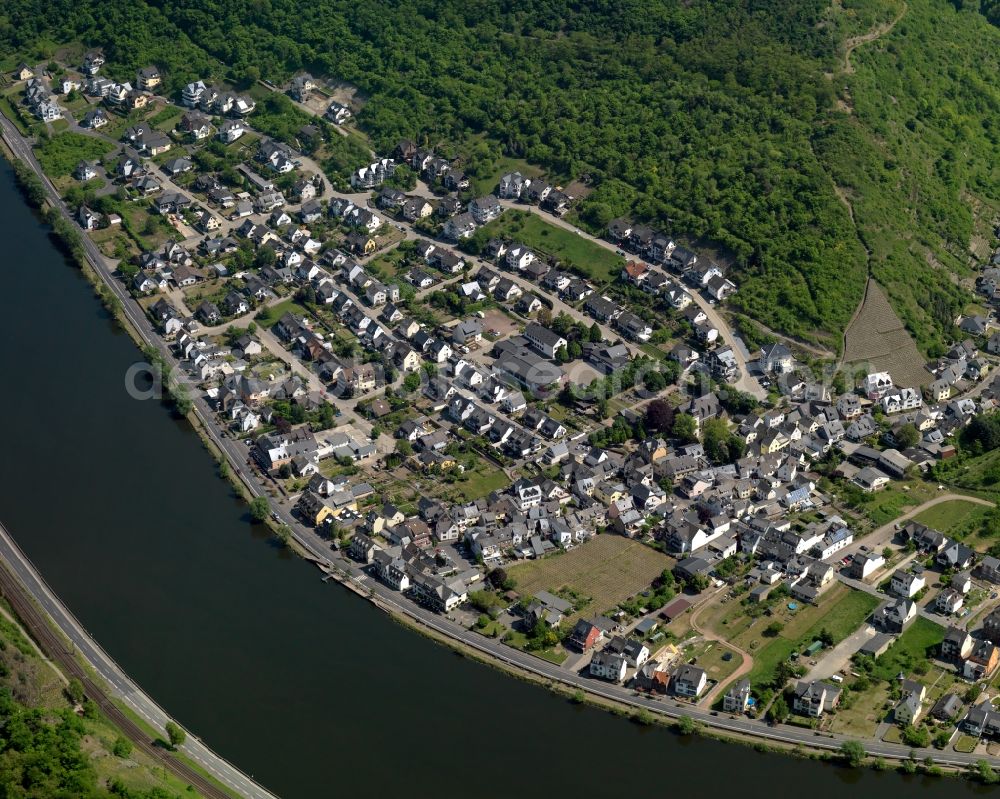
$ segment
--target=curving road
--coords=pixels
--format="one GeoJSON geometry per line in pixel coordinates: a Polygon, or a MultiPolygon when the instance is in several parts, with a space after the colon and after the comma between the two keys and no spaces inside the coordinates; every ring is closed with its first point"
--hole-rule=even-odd
{"type": "MultiPolygon", "coordinates": [[[[618,685],[590,679],[476,633],[419,606],[380,583],[371,579],[311,529],[300,524],[285,506],[273,507],[277,518],[288,527],[296,543],[316,562],[354,585],[358,593],[365,594],[377,606],[457,643],[484,657],[553,684],[560,684],[637,709],[645,710],[673,718],[687,717],[721,731],[752,736],[781,743],[836,751],[848,737],[783,725],[769,725],[764,721],[715,713],[678,700],[647,697],[618,685]]],[[[173,357],[140,308],[112,275],[112,268],[87,235],[82,237],[86,255],[99,276],[121,302],[122,312],[142,340],[162,353],[173,364],[173,357]]],[[[268,496],[267,488],[257,473],[249,469],[245,445],[228,437],[216,426],[213,415],[203,396],[193,400],[193,411],[205,433],[228,459],[235,474],[240,478],[252,496],[268,496]]],[[[192,737],[185,749],[208,762],[221,781],[252,799],[269,799],[273,796],[192,737]]],[[[153,718],[165,721],[166,715],[100,651],[94,651],[94,669],[116,689],[123,689],[153,718]]],[[[73,217],[43,173],[30,148],[10,122],[0,115],[3,137],[17,157],[26,162],[44,182],[51,203],[68,218],[73,217]]],[[[1000,767],[1000,759],[929,749],[916,751],[918,757],[931,757],[937,764],[964,767],[984,759],[1000,767]]],[[[871,740],[863,742],[870,755],[906,760],[914,750],[904,746],[871,740]]],[[[81,630],[67,614],[54,607],[54,620],[71,640],[81,636],[81,630]]],[[[27,585],[40,603],[53,598],[39,582],[27,585]]],[[[14,556],[9,550],[0,554],[14,556]]]]}

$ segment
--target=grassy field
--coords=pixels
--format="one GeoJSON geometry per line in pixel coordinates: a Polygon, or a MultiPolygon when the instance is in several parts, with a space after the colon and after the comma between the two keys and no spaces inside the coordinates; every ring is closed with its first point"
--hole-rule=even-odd
{"type": "Polygon", "coordinates": [[[943,639],[945,631],[943,627],[922,617],[917,617],[913,622],[882,657],[877,660],[876,665],[875,676],[887,681],[893,680],[900,671],[908,675],[912,675],[914,666],[924,661],[943,639]]]}
{"type": "Polygon", "coordinates": [[[285,313],[290,312],[299,316],[308,314],[307,310],[293,299],[289,299],[276,305],[261,309],[255,318],[258,325],[264,327],[269,327],[276,323],[285,313]]]}
{"type": "Polygon", "coordinates": [[[689,662],[693,659],[696,665],[705,670],[710,680],[722,683],[726,681],[742,663],[740,655],[733,653],[715,641],[702,641],[682,647],[682,653],[685,662],[689,662]]]}
{"type": "MultiPolygon", "coordinates": [[[[749,676],[753,684],[766,683],[772,679],[777,665],[788,658],[791,653],[815,640],[822,629],[828,630],[836,641],[840,641],[858,628],[880,602],[878,598],[864,592],[852,590],[842,585],[837,585],[827,591],[816,606],[802,606],[799,602],[797,611],[792,612],[784,605],[762,625],[755,625],[761,628],[772,621],[781,621],[785,626],[777,636],[766,640],[763,645],[753,650],[754,664],[749,676]]],[[[745,648],[736,641],[732,643],[745,648]]]]}
{"type": "Polygon", "coordinates": [[[483,459],[479,461],[474,471],[468,471],[454,482],[440,482],[441,492],[439,496],[452,502],[465,502],[487,496],[491,492],[502,488],[508,485],[510,481],[502,470],[483,459]]]}
{"type": "Polygon", "coordinates": [[[990,509],[986,507],[975,503],[962,500],[954,500],[929,508],[916,516],[915,520],[949,536],[959,538],[964,540],[971,535],[975,537],[980,530],[983,521],[990,509]]]}
{"type": "Polygon", "coordinates": [[[517,590],[523,595],[531,595],[543,590],[554,592],[565,586],[593,599],[586,607],[587,614],[599,614],[614,608],[621,602],[646,588],[666,569],[674,565],[673,559],[643,544],[617,535],[603,534],[592,540],[565,553],[509,566],[508,572],[517,582],[517,590]]]}
{"type": "Polygon", "coordinates": [[[884,719],[887,710],[886,705],[889,700],[889,693],[888,686],[884,683],[879,683],[874,685],[857,697],[850,707],[840,708],[832,715],[830,723],[830,731],[862,737],[872,737],[879,723],[884,719]]]}
{"type": "Polygon", "coordinates": [[[45,172],[51,176],[70,175],[81,160],[94,161],[102,158],[113,149],[113,145],[103,140],[77,133],[63,132],[53,137],[36,147],[36,154],[45,172]]]}
{"type": "Polygon", "coordinates": [[[579,270],[597,283],[606,283],[616,278],[625,260],[613,252],[570,231],[549,223],[535,213],[508,210],[498,219],[483,227],[489,238],[500,236],[520,241],[538,252],[555,258],[579,270]]]}
{"type": "Polygon", "coordinates": [[[928,484],[921,481],[911,481],[904,483],[893,482],[886,489],[866,496],[857,509],[871,520],[873,526],[877,527],[887,523],[899,517],[906,509],[921,504],[934,495],[933,488],[928,484]]]}

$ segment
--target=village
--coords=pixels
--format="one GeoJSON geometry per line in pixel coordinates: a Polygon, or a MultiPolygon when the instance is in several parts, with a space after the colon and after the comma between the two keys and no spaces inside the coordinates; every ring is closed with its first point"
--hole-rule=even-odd
{"type": "MultiPolygon", "coordinates": [[[[586,183],[555,187],[527,168],[504,171],[486,188],[454,162],[408,140],[349,168],[331,169],[325,156],[355,133],[349,98],[331,99],[311,76],[301,75],[284,88],[298,112],[312,119],[283,141],[254,127],[267,96],[198,81],[170,99],[157,94],[164,78],[152,64],[127,82],[103,77],[104,56],[92,50],[73,66],[19,66],[8,93],[28,124],[45,126],[40,154],[87,153],[51,180],[75,207],[80,228],[118,264],[117,275],[174,352],[184,390],[207,399],[225,436],[245,447],[247,464],[269,482],[271,498],[382,586],[471,630],[590,679],[720,713],[912,746],[996,754],[1000,733],[1000,555],[983,530],[998,523],[992,501],[936,483],[964,430],[1000,405],[1000,334],[990,311],[960,319],[951,349],[926,367],[927,380],[900,385],[891,369],[859,364],[829,375],[793,343],[773,338],[751,348],[721,311],[739,286],[723,263],[646,224],[615,218],[600,238],[576,228],[571,211],[586,183]]],[[[976,289],[992,304],[1000,291],[999,258],[981,271],[976,289]]]]}

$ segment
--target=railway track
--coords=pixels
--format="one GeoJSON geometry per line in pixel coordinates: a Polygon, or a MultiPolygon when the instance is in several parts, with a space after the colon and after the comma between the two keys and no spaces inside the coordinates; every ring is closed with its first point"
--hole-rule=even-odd
{"type": "Polygon", "coordinates": [[[162,746],[149,739],[148,734],[116,705],[100,686],[91,678],[72,652],[67,651],[65,643],[52,629],[43,615],[14,575],[4,566],[0,566],[0,594],[7,600],[25,628],[32,636],[46,655],[60,666],[64,673],[80,681],[87,697],[97,705],[102,713],[138,748],[177,777],[190,785],[207,799],[233,799],[232,795],[222,789],[186,763],[173,756],[162,746]]]}

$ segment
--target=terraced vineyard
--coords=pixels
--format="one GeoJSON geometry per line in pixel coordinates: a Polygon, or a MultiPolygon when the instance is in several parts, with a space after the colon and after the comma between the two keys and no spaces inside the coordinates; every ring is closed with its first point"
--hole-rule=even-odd
{"type": "Polygon", "coordinates": [[[881,287],[873,280],[869,280],[862,308],[845,333],[844,365],[857,368],[868,363],[874,371],[888,371],[898,386],[918,386],[930,383],[932,376],[925,367],[925,361],[912,338],[893,309],[881,287]]]}

